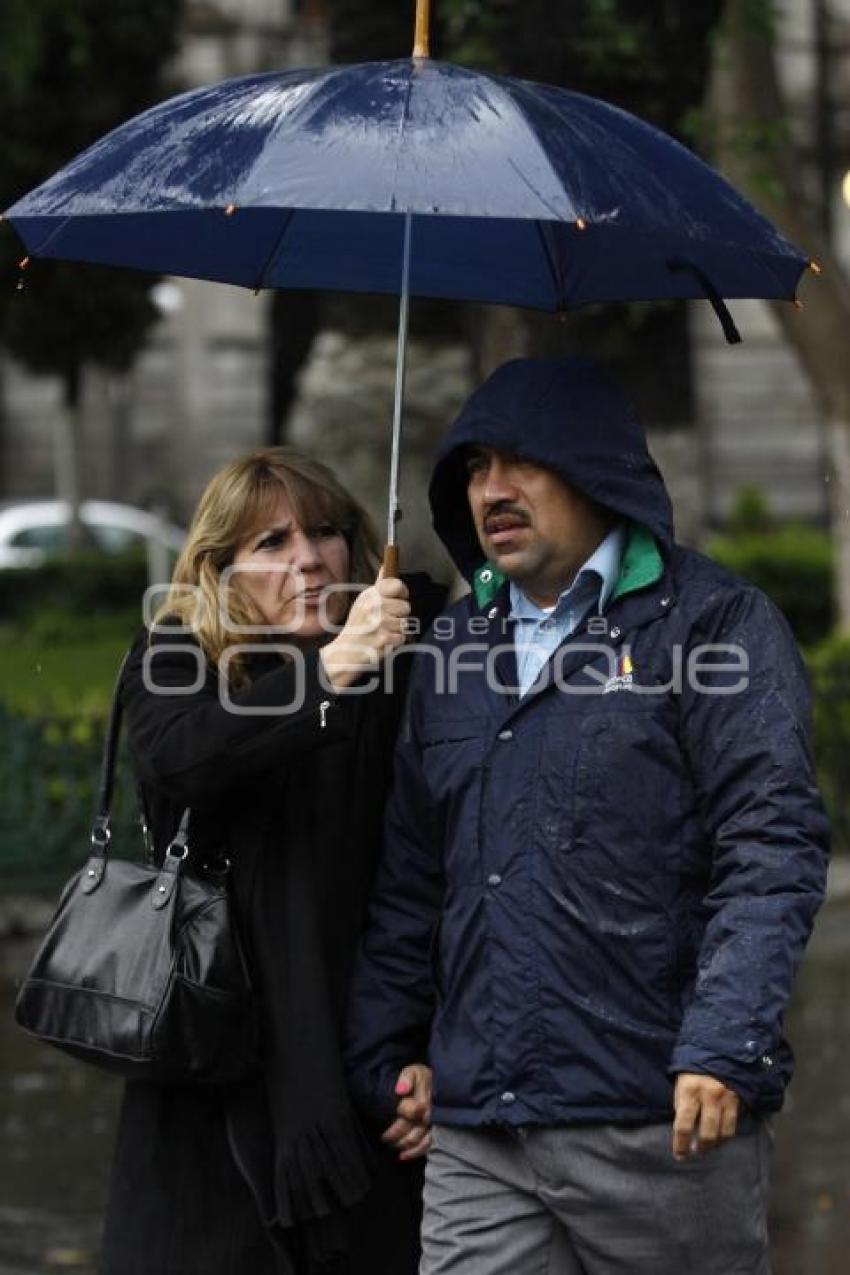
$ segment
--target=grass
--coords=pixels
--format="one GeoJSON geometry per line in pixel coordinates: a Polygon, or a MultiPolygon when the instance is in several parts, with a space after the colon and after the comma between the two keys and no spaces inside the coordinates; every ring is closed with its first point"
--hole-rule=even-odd
{"type": "Polygon", "coordinates": [[[0,631],[0,701],[11,710],[29,715],[77,715],[102,714],[108,709],[119,662],[139,624],[135,614],[104,615],[87,620],[51,612],[33,617],[29,623],[0,631]]]}

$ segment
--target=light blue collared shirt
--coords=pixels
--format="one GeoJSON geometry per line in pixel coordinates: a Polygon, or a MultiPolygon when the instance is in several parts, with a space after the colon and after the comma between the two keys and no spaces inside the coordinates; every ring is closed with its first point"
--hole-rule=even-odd
{"type": "Polygon", "coordinates": [[[610,531],[551,608],[541,608],[531,601],[514,582],[510,583],[511,610],[508,618],[515,621],[514,639],[520,695],[525,695],[557,648],[578,626],[594,605],[600,615],[604,612],[619,576],[626,535],[625,525],[619,524],[610,531]]]}

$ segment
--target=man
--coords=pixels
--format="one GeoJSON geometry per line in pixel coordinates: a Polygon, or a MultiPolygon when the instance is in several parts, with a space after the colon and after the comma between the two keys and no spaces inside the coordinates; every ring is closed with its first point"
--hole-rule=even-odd
{"type": "Polygon", "coordinates": [[[385,857],[354,982],[349,1053],[352,1085],[364,1104],[395,1118],[384,1136],[411,1159],[430,1148],[426,1173],[422,1275],[682,1275],[764,1275],[769,1270],[765,1221],[769,1125],[791,1073],[791,1054],[781,1035],[783,1010],[824,889],[827,827],[811,770],[805,675],[785,621],[760,591],[674,541],[669,499],[631,408],[595,363],[518,359],[501,367],[469,401],[443,446],[429,492],[437,531],[473,590],[437,622],[414,672],[388,816],[385,857]]]}

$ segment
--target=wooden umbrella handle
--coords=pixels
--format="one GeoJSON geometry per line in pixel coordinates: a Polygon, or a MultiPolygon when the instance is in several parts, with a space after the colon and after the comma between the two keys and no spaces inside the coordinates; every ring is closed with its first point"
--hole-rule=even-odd
{"type": "Polygon", "coordinates": [[[383,571],[385,577],[397,577],[399,570],[399,552],[398,545],[385,545],[383,559],[383,571]]]}
{"type": "Polygon", "coordinates": [[[430,0],[417,0],[416,13],[413,58],[430,58],[430,0]]]}

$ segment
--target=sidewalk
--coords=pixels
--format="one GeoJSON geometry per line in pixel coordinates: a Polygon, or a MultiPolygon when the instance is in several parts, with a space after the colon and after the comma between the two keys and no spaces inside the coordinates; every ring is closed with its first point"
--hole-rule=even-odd
{"type": "Polygon", "coordinates": [[[827,897],[828,901],[844,901],[850,898],[850,857],[843,855],[832,860],[829,870],[827,897]]]}

